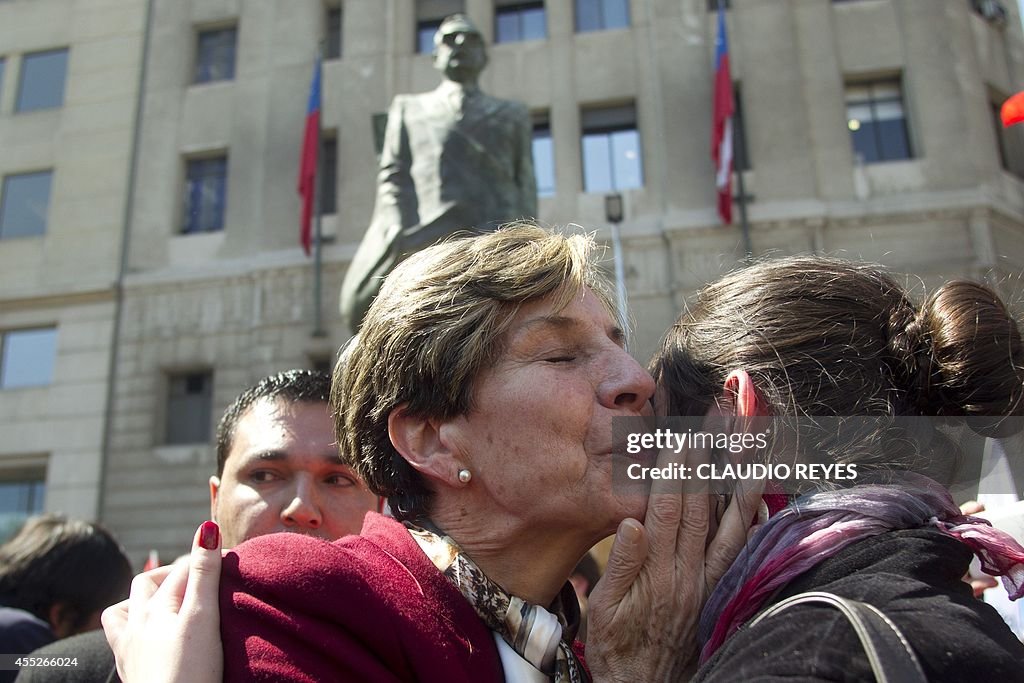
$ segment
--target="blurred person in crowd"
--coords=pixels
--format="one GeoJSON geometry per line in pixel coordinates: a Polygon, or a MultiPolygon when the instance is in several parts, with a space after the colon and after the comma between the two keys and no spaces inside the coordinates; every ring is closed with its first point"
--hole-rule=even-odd
{"type": "MultiPolygon", "coordinates": [[[[209,481],[211,518],[218,521],[225,547],[231,547],[258,535],[279,532],[296,532],[331,540],[359,532],[365,513],[377,509],[377,497],[368,490],[351,467],[343,464],[339,456],[329,410],[330,378],[327,372],[295,369],[267,376],[240,394],[225,411],[216,430],[217,472],[209,481]]],[[[103,682],[116,679],[113,656],[101,630],[55,643],[33,654],[41,656],[71,655],[79,657],[78,680],[103,682]]],[[[51,669],[25,670],[18,683],[62,680],[67,673],[51,669]]]]}
{"type": "MultiPolygon", "coordinates": [[[[127,596],[132,574],[130,564],[121,547],[111,534],[98,525],[55,514],[46,514],[28,519],[19,532],[0,548],[0,654],[26,654],[54,640],[99,627],[101,610],[127,596]]],[[[17,671],[0,671],[0,681],[13,681],[17,671]]]]}

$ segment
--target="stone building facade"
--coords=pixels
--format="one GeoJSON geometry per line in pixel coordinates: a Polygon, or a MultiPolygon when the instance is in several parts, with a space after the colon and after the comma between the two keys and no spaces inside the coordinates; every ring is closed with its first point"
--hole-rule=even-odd
{"type": "MultiPolygon", "coordinates": [[[[440,78],[418,46],[437,18],[464,10],[483,31],[491,53],[480,87],[496,96],[524,101],[535,115],[543,223],[576,224],[610,238],[604,195],[617,190],[625,200],[621,231],[635,355],[644,361],[693,290],[738,264],[744,253],[738,226],[719,226],[709,148],[716,16],[708,0],[152,0],[4,0],[0,2],[0,57],[6,61],[0,93],[0,175],[55,168],[45,236],[0,239],[0,333],[35,326],[57,327],[56,360],[48,385],[0,390],[0,482],[43,477],[46,508],[101,519],[117,533],[137,560],[151,547],[169,556],[181,551],[208,510],[207,479],[216,465],[210,434],[220,412],[241,389],[272,370],[328,364],[347,337],[336,312],[340,280],[372,213],[376,159],[374,121],[395,94],[431,90],[440,78]],[[314,335],[313,267],[298,245],[296,181],[308,89],[318,42],[325,37],[322,126],[332,165],[323,255],[323,335],[314,335]],[[41,112],[17,112],[14,100],[20,55],[60,46],[69,48],[64,105],[41,112]]],[[[988,280],[1013,302],[1024,297],[1024,142],[994,124],[997,104],[1024,84],[1024,42],[1015,3],[1003,3],[1002,18],[972,0],[731,0],[727,15],[732,71],[744,120],[749,223],[754,256],[815,252],[876,260],[929,286],[960,275],[988,280]]]]}

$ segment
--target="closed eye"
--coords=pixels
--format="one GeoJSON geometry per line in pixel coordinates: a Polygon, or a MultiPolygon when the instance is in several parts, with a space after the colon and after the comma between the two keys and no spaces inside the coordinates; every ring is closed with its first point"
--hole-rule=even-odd
{"type": "Polygon", "coordinates": [[[576,360],[576,356],[571,356],[568,355],[564,356],[556,356],[545,358],[544,361],[550,363],[564,363],[571,362],[576,360]]]}

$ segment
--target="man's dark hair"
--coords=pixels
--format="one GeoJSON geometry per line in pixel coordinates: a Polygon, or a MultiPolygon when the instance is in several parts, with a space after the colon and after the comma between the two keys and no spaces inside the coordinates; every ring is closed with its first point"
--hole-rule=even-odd
{"type": "Polygon", "coordinates": [[[265,377],[256,384],[242,392],[226,410],[219,422],[216,435],[217,453],[217,477],[222,476],[226,460],[232,446],[236,425],[241,416],[256,402],[262,399],[282,399],[288,402],[328,403],[332,379],[326,371],[293,369],[265,377]]]}
{"type": "Polygon", "coordinates": [[[99,525],[54,514],[45,514],[28,519],[19,532],[0,548],[0,604],[24,610],[49,623],[51,606],[63,605],[63,617],[73,633],[79,631],[95,613],[127,597],[133,573],[128,559],[114,537],[99,525]]]}

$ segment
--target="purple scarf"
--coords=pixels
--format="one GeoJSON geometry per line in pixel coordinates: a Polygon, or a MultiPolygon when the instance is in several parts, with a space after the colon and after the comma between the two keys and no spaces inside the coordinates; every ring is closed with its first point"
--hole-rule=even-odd
{"type": "Polygon", "coordinates": [[[779,588],[854,542],[888,531],[933,526],[968,546],[981,560],[982,570],[991,575],[1000,575],[1012,600],[1024,595],[1024,548],[1006,533],[994,528],[985,520],[962,514],[945,488],[921,475],[907,474],[899,484],[867,485],[806,495],[774,516],[758,530],[713,591],[701,615],[697,637],[702,646],[701,662],[706,661],[731,634],[758,612],[779,588]]]}

